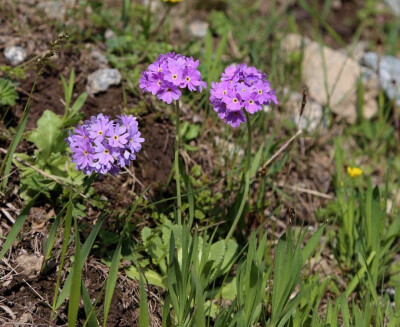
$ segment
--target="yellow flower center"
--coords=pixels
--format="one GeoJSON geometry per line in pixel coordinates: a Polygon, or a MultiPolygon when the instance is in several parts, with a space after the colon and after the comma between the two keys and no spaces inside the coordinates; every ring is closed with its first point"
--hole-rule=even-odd
{"type": "Polygon", "coordinates": [[[109,154],[109,150],[107,149],[105,149],[104,152],[105,154],[109,154]]]}
{"type": "Polygon", "coordinates": [[[83,153],[85,154],[83,155],[88,155],[88,153],[85,149],[83,153]]]}
{"type": "Polygon", "coordinates": [[[102,135],[104,133],[100,130],[98,133],[98,135],[102,135]]]}
{"type": "Polygon", "coordinates": [[[117,140],[118,138],[117,134],[116,136],[115,134],[113,137],[114,140],[117,140]]]}
{"type": "Polygon", "coordinates": [[[172,77],[173,79],[177,79],[177,75],[174,74],[172,77]]]}

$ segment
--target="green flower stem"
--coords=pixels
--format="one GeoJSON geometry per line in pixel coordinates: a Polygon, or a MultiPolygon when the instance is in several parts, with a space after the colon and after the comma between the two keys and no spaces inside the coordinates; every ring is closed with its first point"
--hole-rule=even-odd
{"type": "Polygon", "coordinates": [[[243,197],[241,201],[240,206],[233,223],[227,236],[225,240],[229,240],[232,236],[235,229],[242,214],[244,207],[245,204],[248,198],[249,189],[250,183],[250,171],[251,147],[251,130],[250,117],[248,113],[244,110],[242,111],[244,112],[246,119],[247,129],[248,135],[247,140],[246,159],[244,168],[245,186],[243,197]]]}
{"type": "Polygon", "coordinates": [[[176,126],[175,147],[175,177],[176,181],[177,199],[177,204],[178,224],[180,225],[182,224],[181,209],[182,205],[181,200],[181,188],[180,181],[179,160],[179,154],[180,136],[180,132],[179,123],[180,115],[179,100],[175,100],[176,118],[176,126]]]}

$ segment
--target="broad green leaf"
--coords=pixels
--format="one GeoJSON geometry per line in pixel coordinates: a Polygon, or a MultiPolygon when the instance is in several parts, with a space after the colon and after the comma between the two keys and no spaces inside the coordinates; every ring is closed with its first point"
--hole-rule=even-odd
{"type": "MultiPolygon", "coordinates": [[[[165,288],[165,286],[163,283],[163,279],[161,275],[154,271],[149,269],[144,269],[144,273],[145,277],[149,284],[163,288],[165,288]]],[[[132,279],[136,280],[140,280],[140,275],[136,267],[132,265],[132,266],[129,267],[125,269],[125,271],[126,275],[132,279]]]]}
{"type": "Polygon", "coordinates": [[[47,160],[50,156],[52,152],[61,152],[66,147],[62,130],[62,121],[60,117],[53,112],[49,110],[45,110],[42,116],[37,123],[37,127],[31,134],[28,139],[29,141],[33,142],[40,151],[39,153],[41,157],[47,160]]]}
{"type": "Polygon", "coordinates": [[[16,88],[14,84],[9,80],[2,78],[0,78],[0,106],[6,106],[6,105],[10,106],[14,106],[18,97],[18,93],[16,92],[16,88]]]}

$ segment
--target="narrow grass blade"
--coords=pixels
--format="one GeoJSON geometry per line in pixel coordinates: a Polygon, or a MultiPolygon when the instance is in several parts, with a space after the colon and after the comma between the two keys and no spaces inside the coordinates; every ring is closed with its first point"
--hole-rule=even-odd
{"type": "Polygon", "coordinates": [[[81,285],[81,290],[83,303],[86,316],[86,320],[85,325],[87,325],[90,327],[98,327],[97,317],[95,312],[94,307],[91,302],[90,296],[82,280],[81,285]]]}
{"type": "Polygon", "coordinates": [[[74,219],[75,239],[75,251],[74,258],[75,260],[73,264],[71,273],[72,279],[70,290],[70,294],[68,306],[68,326],[74,327],[76,325],[78,313],[80,301],[81,289],[81,279],[82,275],[81,264],[82,260],[81,255],[81,248],[79,236],[79,231],[78,224],[76,219],[74,219]]]}
{"type": "Polygon", "coordinates": [[[192,271],[192,279],[195,285],[196,291],[195,290],[196,295],[195,297],[196,301],[195,306],[196,304],[195,311],[194,322],[194,326],[199,327],[206,327],[205,320],[206,314],[205,316],[204,300],[203,291],[198,278],[194,269],[192,271]]]}
{"type": "Polygon", "coordinates": [[[139,303],[140,312],[139,313],[139,327],[146,327],[150,326],[150,321],[148,307],[148,303],[146,291],[142,274],[140,274],[139,277],[140,296],[139,303]]]}
{"type": "MultiPolygon", "coordinates": [[[[81,250],[81,257],[82,259],[80,269],[82,269],[83,265],[87,258],[99,231],[103,223],[106,216],[104,215],[96,224],[87,238],[81,250]]],[[[61,291],[56,303],[55,309],[59,308],[66,298],[67,298],[71,283],[71,279],[72,277],[70,273],[64,283],[63,289],[61,291]]]]}
{"type": "Polygon", "coordinates": [[[45,265],[50,258],[51,252],[53,248],[54,244],[56,240],[57,230],[59,225],[61,221],[62,216],[68,204],[66,204],[61,211],[60,211],[55,220],[52,224],[48,237],[45,241],[44,244],[44,248],[45,262],[46,263],[42,266],[45,267],[45,265]]]}
{"type": "Polygon", "coordinates": [[[346,288],[345,295],[347,299],[357,286],[363,275],[366,271],[367,270],[367,266],[370,265],[376,253],[373,250],[369,256],[365,265],[362,266],[354,277],[346,288]]]}
{"type": "Polygon", "coordinates": [[[3,257],[4,257],[5,253],[9,250],[12,245],[12,244],[18,235],[23,226],[24,223],[29,213],[29,212],[35,201],[40,194],[39,192],[27,205],[22,211],[16,220],[12,228],[8,234],[5,242],[1,251],[0,252],[0,262],[3,257]]]}
{"type": "Polygon", "coordinates": [[[120,260],[122,243],[121,238],[118,243],[117,247],[113,256],[112,261],[110,266],[109,275],[107,280],[105,297],[104,304],[104,316],[103,327],[105,327],[107,323],[108,316],[111,304],[112,297],[114,292],[117,279],[120,260]]]}
{"type": "Polygon", "coordinates": [[[17,127],[16,132],[13,138],[9,147],[6,155],[0,167],[0,178],[3,174],[3,179],[0,187],[0,191],[4,191],[8,182],[8,179],[10,174],[13,157],[17,147],[22,137],[27,121],[32,101],[32,96],[36,86],[39,74],[36,74],[35,79],[30,92],[27,102],[25,106],[24,111],[22,118],[17,127]]]}
{"type": "MultiPolygon", "coordinates": [[[[52,311],[50,317],[50,323],[52,323],[54,316],[55,312],[57,308],[56,306],[58,293],[61,277],[62,267],[64,267],[64,263],[67,250],[69,242],[70,235],[72,223],[73,201],[72,193],[70,193],[69,198],[67,210],[66,214],[64,227],[62,247],[59,266],[60,268],[58,271],[53,300],[52,311]]],[[[69,287],[67,291],[68,293],[69,287]]]]}

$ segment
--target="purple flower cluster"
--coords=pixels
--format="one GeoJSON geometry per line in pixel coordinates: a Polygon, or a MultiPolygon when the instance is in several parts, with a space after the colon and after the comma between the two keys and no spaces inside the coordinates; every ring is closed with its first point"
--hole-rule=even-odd
{"type": "Polygon", "coordinates": [[[272,100],[276,105],[278,102],[274,90],[271,90],[270,83],[266,78],[267,76],[254,67],[249,67],[245,64],[228,66],[221,75],[221,82],[213,82],[210,91],[210,101],[220,118],[233,127],[237,127],[246,120],[245,116],[242,109],[246,110],[250,115],[262,109],[262,106],[269,104],[272,100]]]}
{"type": "Polygon", "coordinates": [[[192,57],[186,57],[182,55],[173,53],[168,53],[166,54],[161,54],[154,63],[150,64],[147,70],[142,73],[142,76],[139,81],[139,85],[143,92],[147,91],[155,95],[161,100],[169,104],[174,100],[178,100],[182,93],[180,89],[188,88],[191,91],[196,91],[201,92],[203,88],[207,88],[207,84],[201,80],[201,74],[197,68],[199,64],[199,60],[195,61],[192,57]]]}
{"type": "Polygon", "coordinates": [[[85,121],[83,125],[79,125],[73,132],[69,131],[69,135],[66,140],[72,151],[72,162],[76,163],[76,169],[83,171],[86,175],[96,172],[103,175],[109,173],[114,175],[118,174],[121,168],[129,165],[131,161],[136,160],[136,154],[141,150],[141,144],[144,140],[138,130],[138,124],[135,117],[131,115],[122,115],[113,121],[107,116],[100,114],[96,117],[92,116],[90,120],[85,121]]]}

